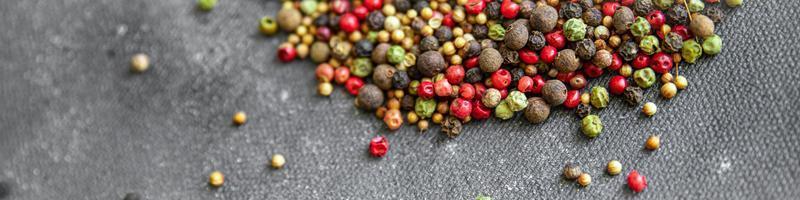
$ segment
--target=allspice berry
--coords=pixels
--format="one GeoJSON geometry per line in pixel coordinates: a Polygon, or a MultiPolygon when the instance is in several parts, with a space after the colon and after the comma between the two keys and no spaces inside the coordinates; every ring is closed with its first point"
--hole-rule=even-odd
{"type": "Polygon", "coordinates": [[[373,50],[371,54],[371,58],[374,63],[379,64],[385,64],[388,62],[386,58],[386,53],[387,55],[388,50],[391,46],[390,44],[386,43],[379,43],[373,50]]]}
{"type": "Polygon", "coordinates": [[[285,164],[285,157],[280,154],[275,154],[274,156],[273,154],[270,164],[272,168],[278,169],[282,168],[285,164]]]}
{"type": "Polygon", "coordinates": [[[496,49],[492,48],[486,48],[481,51],[481,53],[479,57],[479,63],[481,71],[488,73],[490,73],[496,71],[500,68],[503,63],[504,60],[501,55],[496,49]]]}
{"type": "Polygon", "coordinates": [[[292,32],[299,26],[300,26],[302,18],[302,15],[299,10],[290,8],[283,8],[278,12],[277,19],[278,24],[281,29],[287,32],[292,32]]]}
{"type": "Polygon", "coordinates": [[[145,71],[149,68],[149,58],[147,55],[143,54],[139,53],[141,54],[135,54],[131,59],[131,71],[138,73],[141,73],[145,71]]]}
{"type": "Polygon", "coordinates": [[[618,34],[622,34],[628,31],[630,26],[634,21],[635,17],[633,11],[629,8],[624,6],[620,6],[615,12],[613,18],[613,24],[615,29],[618,34]]]}
{"type": "Polygon", "coordinates": [[[600,68],[605,68],[611,65],[612,63],[613,58],[612,54],[608,51],[604,49],[601,49],[596,52],[592,60],[593,64],[600,68]]]}
{"type": "Polygon", "coordinates": [[[652,135],[648,137],[648,138],[645,145],[645,148],[652,151],[657,150],[660,146],[660,139],[659,137],[655,135],[652,135]]]}
{"type": "Polygon", "coordinates": [[[540,97],[532,97],[527,100],[528,104],[524,111],[525,118],[531,123],[536,124],[546,121],[549,116],[550,112],[550,107],[544,99],[540,97]]]}
{"type": "Polygon", "coordinates": [[[558,19],[558,13],[555,8],[548,5],[539,4],[533,11],[529,20],[530,26],[533,30],[538,31],[545,33],[552,31],[555,27],[557,23],[558,19]]]}
{"type": "Polygon", "coordinates": [[[362,109],[371,111],[376,109],[381,106],[384,102],[384,95],[381,89],[375,85],[371,84],[366,84],[360,89],[358,95],[356,99],[356,103],[358,107],[362,109]]]}
{"type": "Polygon", "coordinates": [[[565,165],[563,170],[563,174],[566,179],[573,180],[578,178],[583,172],[579,166],[577,164],[573,163],[569,163],[565,165]]]}
{"type": "Polygon", "coordinates": [[[209,184],[213,187],[221,187],[224,183],[224,176],[222,172],[218,171],[214,171],[210,173],[209,178],[209,184]]]}
{"type": "Polygon", "coordinates": [[[566,99],[567,94],[567,90],[566,86],[561,81],[557,80],[548,80],[543,87],[541,92],[544,99],[552,106],[557,106],[562,104],[566,99]]]}
{"type": "Polygon", "coordinates": [[[560,51],[559,51],[555,61],[555,68],[560,72],[571,72],[576,70],[580,65],[580,61],[576,56],[575,51],[571,49],[564,49],[560,51]]]}
{"type": "Polygon", "coordinates": [[[381,89],[384,90],[388,90],[392,88],[392,79],[397,69],[390,65],[386,64],[379,64],[374,70],[372,75],[372,79],[373,83],[381,89]]]}
{"type": "Polygon", "coordinates": [[[417,68],[422,75],[426,77],[432,77],[442,71],[446,66],[445,60],[441,54],[437,51],[427,51],[419,56],[416,60],[416,64],[417,68]]]}
{"type": "Polygon", "coordinates": [[[518,50],[522,48],[527,44],[529,33],[528,28],[522,23],[512,23],[506,31],[504,40],[506,47],[512,50],[518,50]]]}
{"type": "Polygon", "coordinates": [[[692,33],[696,36],[701,38],[705,38],[714,35],[715,26],[713,21],[709,18],[707,16],[697,13],[696,13],[692,15],[692,19],[689,28],[692,33]]]}
{"type": "Polygon", "coordinates": [[[590,175],[586,173],[584,173],[580,175],[577,180],[578,184],[584,187],[590,185],[592,180],[590,175]]]}

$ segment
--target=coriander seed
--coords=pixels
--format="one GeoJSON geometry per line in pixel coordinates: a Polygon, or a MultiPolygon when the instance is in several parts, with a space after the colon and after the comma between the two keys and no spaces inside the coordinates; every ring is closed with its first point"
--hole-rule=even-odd
{"type": "Polygon", "coordinates": [[[419,131],[422,132],[423,132],[427,131],[429,127],[429,123],[428,120],[423,120],[425,119],[421,120],[417,123],[419,131]]]}
{"type": "Polygon", "coordinates": [[[607,170],[608,174],[613,176],[621,173],[622,167],[620,162],[616,160],[611,160],[607,165],[607,170]]]}
{"type": "Polygon", "coordinates": [[[677,88],[675,84],[671,82],[670,82],[663,84],[660,90],[661,96],[665,98],[666,99],[671,99],[675,96],[677,92],[677,88]]]}
{"type": "Polygon", "coordinates": [[[323,82],[318,85],[318,93],[323,96],[330,96],[333,90],[333,85],[329,82],[323,82]]]}
{"type": "Polygon", "coordinates": [[[684,76],[678,75],[675,79],[674,81],[676,86],[676,88],[683,90],[684,89],[688,86],[688,82],[687,80],[684,76]]]}
{"type": "Polygon", "coordinates": [[[647,102],[643,107],[642,111],[645,115],[649,117],[655,115],[657,111],[657,107],[654,103],[650,102],[647,102]]]}
{"type": "Polygon", "coordinates": [[[649,150],[653,151],[657,150],[660,146],[660,140],[659,136],[655,135],[650,135],[646,141],[645,148],[649,150]]]}

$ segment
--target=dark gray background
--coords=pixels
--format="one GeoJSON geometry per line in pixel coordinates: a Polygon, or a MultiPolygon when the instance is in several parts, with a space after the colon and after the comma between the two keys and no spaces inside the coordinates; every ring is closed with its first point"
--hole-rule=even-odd
{"type": "MultiPolygon", "coordinates": [[[[521,116],[501,123],[497,120],[469,124],[457,139],[445,139],[437,128],[421,134],[410,126],[391,133],[373,115],[353,109],[351,97],[339,86],[330,99],[315,95],[314,64],[307,61],[282,64],[276,60],[274,49],[286,36],[267,38],[257,32],[257,20],[264,15],[275,15],[279,2],[256,0],[222,1],[214,12],[196,12],[193,0],[136,1],[116,0],[5,0],[0,3],[0,95],[0,187],[3,199],[120,199],[126,192],[136,192],[152,199],[471,199],[482,193],[500,199],[588,199],[626,197],[651,198],[732,199],[787,199],[800,197],[798,167],[800,136],[798,132],[799,59],[797,34],[800,0],[746,1],[742,9],[726,9],[727,17],[717,28],[726,46],[721,54],[682,69],[691,86],[672,100],[664,102],[652,88],[645,97],[659,106],[659,113],[651,118],[642,117],[638,108],[625,105],[620,98],[613,98],[610,107],[599,112],[606,126],[603,135],[590,141],[579,133],[579,123],[573,113],[559,108],[544,125],[529,125],[521,116]],[[635,168],[648,178],[649,188],[642,194],[633,194],[625,187],[625,175],[611,177],[602,172],[610,159],[621,159],[625,173],[635,168]],[[578,161],[593,177],[592,185],[584,189],[560,178],[563,164],[578,161]],[[367,156],[367,142],[376,135],[387,135],[392,150],[382,160],[367,156]],[[141,51],[151,55],[152,68],[142,75],[129,74],[129,57],[141,51]],[[214,169],[226,173],[226,186],[215,190],[207,187],[207,174],[214,169]],[[284,170],[272,170],[265,165],[273,152],[285,155],[288,162],[284,170]],[[649,134],[661,134],[662,148],[654,153],[641,150],[649,134]],[[235,127],[229,122],[233,112],[246,110],[250,120],[245,126],[235,127]]],[[[607,84],[607,76],[591,84],[607,84]]]]}

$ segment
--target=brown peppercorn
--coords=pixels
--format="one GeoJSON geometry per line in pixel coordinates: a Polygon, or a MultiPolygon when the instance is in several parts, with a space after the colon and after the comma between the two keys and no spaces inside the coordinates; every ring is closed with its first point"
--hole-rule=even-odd
{"type": "Polygon", "coordinates": [[[436,37],[432,36],[425,36],[427,37],[423,37],[419,42],[418,47],[420,51],[437,51],[439,48],[439,42],[436,37]]]}
{"type": "Polygon", "coordinates": [[[512,50],[518,50],[526,46],[529,34],[528,28],[524,25],[528,23],[520,23],[516,22],[511,24],[509,28],[506,31],[505,35],[504,40],[506,47],[512,50]]]}
{"type": "Polygon", "coordinates": [[[542,95],[545,100],[552,106],[557,106],[562,104],[566,99],[567,93],[567,89],[565,85],[561,81],[557,80],[548,80],[542,89],[542,95]]]}
{"type": "Polygon", "coordinates": [[[555,68],[560,72],[570,72],[574,71],[580,66],[580,62],[578,58],[576,57],[575,53],[576,52],[571,49],[564,49],[560,51],[559,50],[555,63],[555,68]]]}
{"type": "Polygon", "coordinates": [[[613,24],[615,29],[618,34],[622,34],[629,30],[630,25],[633,23],[635,17],[634,14],[630,8],[623,6],[619,6],[621,7],[618,7],[614,14],[613,19],[613,24]]]}
{"type": "Polygon", "coordinates": [[[489,73],[496,71],[500,68],[503,63],[503,59],[500,53],[496,49],[490,48],[484,48],[481,53],[479,58],[479,62],[481,71],[489,73]]]}
{"type": "Polygon", "coordinates": [[[446,64],[444,59],[442,55],[437,51],[427,51],[419,56],[416,61],[417,68],[422,75],[426,77],[432,77],[444,69],[446,64]]]}
{"type": "Polygon", "coordinates": [[[608,51],[604,49],[602,49],[597,51],[592,60],[593,64],[600,68],[605,68],[611,65],[613,58],[612,54],[608,51]]]}
{"type": "Polygon", "coordinates": [[[653,5],[651,0],[636,0],[634,4],[631,6],[633,6],[633,10],[637,16],[645,16],[653,9],[653,5]]]}
{"type": "Polygon", "coordinates": [[[382,91],[378,86],[371,84],[366,84],[360,89],[358,95],[356,99],[357,106],[362,109],[367,110],[374,110],[381,106],[384,102],[384,95],[382,91]]]}
{"type": "Polygon", "coordinates": [[[566,179],[573,180],[578,178],[583,173],[580,167],[576,164],[572,163],[569,163],[565,165],[563,170],[563,174],[566,179]]]}
{"type": "Polygon", "coordinates": [[[714,35],[714,31],[715,27],[714,23],[711,19],[704,15],[696,13],[692,15],[692,19],[689,26],[690,30],[694,35],[699,37],[701,38],[705,38],[714,35]]]}
{"type": "Polygon", "coordinates": [[[373,83],[383,90],[388,90],[392,88],[392,79],[397,69],[390,65],[386,64],[379,64],[374,70],[372,75],[372,79],[373,83]]]}
{"type": "Polygon", "coordinates": [[[591,8],[591,9],[586,10],[582,13],[582,17],[581,17],[585,23],[589,26],[591,26],[595,27],[601,25],[602,23],[603,16],[601,11],[595,8],[591,8]]]}
{"type": "Polygon", "coordinates": [[[539,31],[545,33],[552,31],[555,27],[557,23],[559,17],[558,13],[554,7],[547,5],[538,5],[533,11],[529,21],[530,27],[534,30],[539,31]]]}
{"type": "Polygon", "coordinates": [[[625,88],[624,93],[623,91],[625,101],[630,105],[633,106],[640,104],[643,98],[643,93],[642,89],[636,86],[629,86],[625,88]]]}
{"type": "Polygon", "coordinates": [[[520,61],[518,52],[510,49],[505,46],[507,45],[502,45],[498,50],[498,51],[503,59],[503,64],[510,65],[515,65],[519,63],[520,61]]]}
{"type": "Polygon", "coordinates": [[[312,61],[317,63],[321,63],[326,61],[329,59],[330,55],[330,49],[329,45],[323,42],[318,41],[314,43],[313,43],[311,47],[311,51],[310,56],[312,61]]]}
{"type": "Polygon", "coordinates": [[[549,117],[550,111],[550,107],[544,99],[540,97],[532,97],[527,100],[528,104],[524,111],[525,118],[531,123],[536,124],[544,122],[549,117]]]}
{"type": "Polygon", "coordinates": [[[371,54],[371,60],[376,64],[386,64],[387,62],[386,55],[391,45],[387,43],[379,43],[373,50],[371,54]]]}
{"type": "Polygon", "coordinates": [[[302,19],[302,15],[299,10],[291,8],[284,8],[279,11],[277,15],[277,21],[280,28],[287,32],[293,32],[300,24],[302,19]]]}
{"type": "Polygon", "coordinates": [[[594,56],[596,52],[596,49],[594,43],[589,39],[584,39],[574,44],[576,45],[575,52],[577,57],[582,60],[591,60],[594,56]]]}
{"type": "Polygon", "coordinates": [[[442,122],[442,126],[441,128],[442,132],[446,135],[451,138],[455,138],[456,137],[461,133],[462,129],[462,124],[460,120],[455,117],[451,116],[449,116],[442,122]]]}

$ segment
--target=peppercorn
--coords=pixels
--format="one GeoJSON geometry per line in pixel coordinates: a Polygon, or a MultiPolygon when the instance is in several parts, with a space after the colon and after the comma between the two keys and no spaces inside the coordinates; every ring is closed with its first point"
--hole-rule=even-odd
{"type": "Polygon", "coordinates": [[[446,64],[440,52],[434,51],[428,51],[418,56],[416,64],[417,68],[423,76],[430,77],[435,75],[444,69],[446,64]]]}
{"type": "Polygon", "coordinates": [[[673,6],[674,0],[652,0],[652,2],[657,8],[661,10],[665,10],[673,6]]]}
{"type": "Polygon", "coordinates": [[[639,48],[643,51],[642,52],[648,55],[651,55],[659,51],[660,51],[659,41],[658,38],[652,35],[646,35],[640,42],[639,48]]]}
{"type": "Polygon", "coordinates": [[[513,23],[506,32],[504,41],[506,46],[507,47],[512,50],[518,50],[524,47],[528,41],[529,33],[528,28],[522,23],[513,23]]]}
{"type": "Polygon", "coordinates": [[[362,39],[355,43],[354,47],[355,56],[363,57],[370,56],[372,56],[371,55],[373,48],[373,44],[369,41],[365,39],[362,39]]]}
{"type": "Polygon", "coordinates": [[[602,23],[603,16],[601,11],[595,8],[591,8],[586,10],[582,13],[581,19],[589,26],[600,26],[602,23]]]}
{"type": "Polygon", "coordinates": [[[604,68],[608,67],[612,65],[614,60],[614,56],[608,51],[604,49],[600,49],[595,53],[593,58],[592,59],[592,63],[596,66],[600,68],[604,68]]]}
{"type": "Polygon", "coordinates": [[[702,43],[702,48],[705,54],[710,55],[714,55],[718,54],[721,50],[722,46],[722,38],[715,34],[711,35],[711,36],[704,38],[703,45],[702,43]]]}
{"type": "Polygon", "coordinates": [[[401,98],[401,109],[407,111],[413,111],[415,108],[415,98],[411,95],[405,95],[405,96],[401,98]]]}
{"type": "Polygon", "coordinates": [[[635,17],[632,11],[632,10],[627,7],[623,6],[619,7],[618,7],[614,13],[613,18],[613,25],[615,29],[615,30],[618,34],[622,34],[628,31],[630,26],[633,22],[635,17]]]}
{"type": "Polygon", "coordinates": [[[278,25],[272,18],[268,16],[263,16],[259,21],[259,28],[260,32],[266,35],[274,35],[278,30],[278,25]]]}
{"type": "Polygon", "coordinates": [[[304,44],[300,44],[296,46],[297,57],[300,57],[298,58],[303,59],[307,57],[309,52],[309,48],[308,45],[304,44]]]}
{"type": "Polygon", "coordinates": [[[330,96],[333,90],[333,85],[329,82],[323,82],[319,84],[317,90],[320,95],[325,96],[330,96]]]}
{"type": "Polygon", "coordinates": [[[496,49],[490,48],[484,48],[481,53],[479,58],[479,62],[481,71],[490,73],[498,70],[502,64],[503,63],[503,59],[500,53],[496,49]]]}
{"type": "Polygon", "coordinates": [[[705,7],[704,2],[703,4],[702,0],[688,0],[688,10],[691,12],[698,12],[703,11],[703,10],[705,7]]]}
{"type": "Polygon", "coordinates": [[[593,106],[597,108],[603,108],[607,107],[609,100],[609,95],[607,90],[603,87],[599,86],[592,87],[590,101],[593,106]]]}
{"type": "Polygon", "coordinates": [[[558,13],[555,8],[549,5],[538,5],[533,11],[529,21],[530,25],[533,30],[538,31],[545,33],[552,31],[555,27],[559,18],[558,13]]]}
{"type": "Polygon", "coordinates": [[[436,105],[436,101],[432,99],[429,99],[417,98],[414,109],[417,115],[423,118],[427,118],[431,117],[435,110],[436,105]]]}
{"type": "Polygon", "coordinates": [[[584,39],[576,43],[575,52],[578,58],[582,60],[588,60],[592,59],[593,56],[595,56],[596,50],[594,43],[589,39],[584,39]]]}
{"type": "Polygon", "coordinates": [[[449,116],[442,122],[442,126],[441,128],[442,132],[446,135],[451,138],[455,138],[456,137],[461,133],[462,129],[462,124],[460,120],[454,117],[450,116],[449,116]]]}
{"type": "Polygon", "coordinates": [[[528,106],[528,102],[525,95],[521,92],[517,91],[513,91],[509,93],[507,98],[506,99],[506,100],[511,111],[516,112],[520,111],[524,109],[528,106]]]}
{"type": "Polygon", "coordinates": [[[567,90],[566,86],[560,81],[556,80],[548,80],[545,84],[541,91],[543,98],[552,106],[557,106],[562,104],[566,100],[567,90]]]}
{"type": "Polygon", "coordinates": [[[549,116],[550,112],[550,107],[543,98],[539,97],[532,97],[527,100],[527,106],[524,112],[525,117],[530,123],[537,124],[541,123],[547,120],[549,116]]]}
{"type": "Polygon", "coordinates": [[[453,37],[452,29],[451,31],[450,27],[445,26],[441,26],[435,30],[434,35],[437,38],[438,42],[442,43],[453,40],[452,39],[453,37]]]}
{"type": "Polygon", "coordinates": [[[637,17],[635,21],[630,25],[630,30],[632,35],[640,38],[650,34],[651,28],[650,24],[645,18],[641,17],[637,17]]]}
{"type": "Polygon", "coordinates": [[[224,176],[222,172],[218,171],[214,171],[210,173],[209,178],[209,184],[213,187],[221,187],[224,183],[224,176]]]}
{"type": "Polygon", "coordinates": [[[687,80],[684,76],[678,75],[675,79],[674,81],[677,88],[682,90],[686,88],[688,86],[688,82],[687,80]]]}
{"type": "Polygon", "coordinates": [[[465,57],[470,58],[472,58],[480,55],[482,50],[481,44],[479,42],[472,40],[473,41],[469,41],[465,46],[466,52],[465,57]]]}
{"type": "Polygon", "coordinates": [[[640,104],[643,99],[643,91],[641,88],[634,86],[628,86],[623,93],[624,97],[624,99],[629,105],[634,106],[640,104]]]}
{"type": "Polygon", "coordinates": [[[428,121],[423,119],[424,120],[420,120],[417,124],[418,128],[420,132],[424,132],[428,130],[429,126],[429,122],[428,121]]]}
{"type": "Polygon", "coordinates": [[[233,123],[238,126],[242,125],[246,122],[247,118],[246,114],[244,112],[240,111],[238,112],[236,112],[233,117],[233,123]]]}
{"type": "Polygon", "coordinates": [[[703,51],[703,50],[700,44],[699,44],[694,40],[687,40],[683,42],[683,47],[681,50],[681,55],[684,61],[688,62],[689,63],[695,63],[698,58],[702,55],[703,51]]]}
{"type": "Polygon", "coordinates": [[[396,45],[392,45],[387,51],[386,54],[386,58],[389,63],[394,64],[398,64],[402,62],[405,58],[405,54],[406,54],[405,50],[400,46],[396,45]]]}
{"type": "Polygon", "coordinates": [[[665,73],[663,74],[662,75],[660,79],[663,84],[668,83],[673,82],[674,78],[674,76],[670,73],[665,73]]]}
{"type": "Polygon", "coordinates": [[[585,135],[590,138],[594,138],[598,136],[602,131],[603,130],[603,126],[600,118],[596,115],[589,115],[585,117],[584,117],[581,122],[582,124],[581,129],[584,135],[585,135]]]}
{"type": "Polygon", "coordinates": [[[714,33],[714,23],[711,19],[706,16],[701,14],[696,13],[692,15],[692,20],[689,26],[689,28],[693,34],[699,37],[704,38],[710,37],[715,34],[714,33]]]}
{"type": "Polygon", "coordinates": [[[580,175],[577,180],[578,184],[584,187],[589,186],[587,185],[591,184],[591,176],[589,174],[585,173],[584,173],[580,175]]]}
{"type": "Polygon", "coordinates": [[[138,53],[140,54],[135,54],[131,59],[131,71],[137,73],[141,73],[145,71],[149,68],[149,58],[146,54],[138,53]]]}
{"type": "Polygon", "coordinates": [[[669,82],[664,84],[663,84],[660,90],[661,96],[665,98],[666,99],[671,99],[675,96],[677,92],[677,88],[674,83],[669,82]]]}
{"type": "MultiPolygon", "coordinates": [[[[591,106],[588,104],[581,103],[580,105],[579,103],[576,109],[576,115],[580,118],[582,119],[587,116],[591,113],[591,106]]],[[[589,94],[585,94],[583,95],[587,95],[589,94]]]]}
{"type": "MultiPolygon", "coordinates": [[[[403,123],[403,118],[401,113],[399,109],[395,108],[394,109],[390,108],[389,108],[387,112],[385,114],[383,118],[384,123],[386,124],[388,129],[393,131],[399,129],[403,123]]],[[[395,103],[396,107],[399,107],[399,103],[395,103]]]]}
{"type": "Polygon", "coordinates": [[[741,6],[741,5],[743,1],[741,0],[725,0],[726,5],[730,7],[736,7],[741,6]]]}
{"type": "Polygon", "coordinates": [[[452,85],[445,79],[439,79],[439,80],[435,82],[434,86],[436,95],[440,97],[446,97],[450,96],[454,93],[452,85]]]}
{"type": "Polygon", "coordinates": [[[494,108],[500,103],[501,99],[501,95],[500,91],[494,88],[490,88],[485,91],[481,100],[482,104],[488,108],[494,108]]]}
{"type": "Polygon", "coordinates": [[[638,173],[636,170],[632,170],[628,176],[627,179],[627,183],[629,188],[633,191],[639,193],[637,192],[642,192],[647,186],[646,178],[638,173]]]}
{"type": "Polygon", "coordinates": [[[657,112],[657,108],[655,104],[651,102],[647,102],[643,107],[642,111],[645,115],[649,117],[654,115],[657,112]]]}
{"type": "Polygon", "coordinates": [[[486,39],[488,36],[489,28],[485,25],[479,24],[475,24],[477,25],[472,25],[472,35],[477,39],[486,39]]]}
{"type": "Polygon", "coordinates": [[[631,61],[635,58],[638,53],[638,45],[633,41],[628,40],[630,41],[626,41],[619,49],[619,53],[621,57],[622,55],[623,60],[627,61],[631,61]]]}
{"type": "Polygon", "coordinates": [[[198,8],[204,11],[211,11],[216,5],[218,1],[216,0],[198,0],[197,2],[198,8]]]}
{"type": "Polygon", "coordinates": [[[504,40],[506,32],[505,28],[500,24],[494,24],[489,27],[488,37],[493,40],[497,41],[501,41],[504,40]]]}
{"type": "Polygon", "coordinates": [[[528,35],[528,40],[526,44],[526,47],[532,50],[536,50],[537,51],[542,49],[546,44],[545,38],[543,34],[541,32],[537,31],[531,31],[528,35]]]}
{"type": "Polygon", "coordinates": [[[644,68],[642,69],[636,70],[633,75],[633,78],[635,82],[636,82],[638,86],[644,89],[651,87],[656,81],[656,79],[655,72],[650,68],[644,68]]]}
{"type": "Polygon", "coordinates": [[[608,174],[613,176],[618,174],[621,173],[622,167],[620,162],[616,160],[611,160],[607,165],[607,170],[608,174]]]}
{"type": "Polygon", "coordinates": [[[507,120],[513,117],[514,115],[514,111],[512,111],[507,100],[502,100],[495,108],[495,110],[494,115],[498,118],[502,119],[503,120],[507,120]]]}
{"type": "Polygon", "coordinates": [[[650,135],[646,141],[645,148],[649,150],[653,151],[657,150],[660,146],[660,139],[659,137],[655,135],[650,135]]]}
{"type": "Polygon", "coordinates": [[[566,179],[570,180],[574,180],[580,177],[583,172],[579,166],[577,164],[573,163],[568,163],[564,166],[563,170],[563,174],[566,179]]]}
{"type": "Polygon", "coordinates": [[[519,7],[520,7],[519,11],[520,17],[525,19],[529,19],[532,14],[534,9],[535,9],[536,5],[534,2],[525,0],[519,3],[519,7]]]}
{"type": "Polygon", "coordinates": [[[683,46],[683,39],[679,34],[674,32],[671,32],[664,36],[664,42],[663,46],[665,51],[670,53],[679,52],[683,46]]]}
{"type": "Polygon", "coordinates": [[[555,62],[555,68],[560,72],[570,72],[575,71],[579,66],[580,68],[580,62],[578,58],[576,57],[575,53],[576,52],[571,49],[566,49],[559,51],[555,62]]]}
{"type": "Polygon", "coordinates": [[[408,87],[410,82],[410,79],[406,71],[399,71],[399,70],[395,72],[391,78],[391,87],[393,88],[400,89],[404,89],[408,87]]]}
{"type": "Polygon", "coordinates": [[[383,90],[387,90],[392,88],[392,84],[393,82],[392,80],[397,69],[389,65],[384,64],[380,64],[375,68],[373,73],[372,76],[373,83],[383,90]]]}
{"type": "Polygon", "coordinates": [[[274,154],[272,157],[271,162],[270,162],[272,167],[276,169],[278,169],[282,168],[285,164],[286,161],[285,160],[284,156],[280,154],[274,154]]]}
{"type": "Polygon", "coordinates": [[[722,19],[725,16],[723,11],[718,7],[711,7],[707,9],[706,9],[704,14],[711,19],[714,23],[718,23],[722,21],[722,19]]]}
{"type": "Polygon", "coordinates": [[[585,38],[586,34],[586,25],[584,24],[582,19],[578,18],[568,19],[562,26],[563,30],[563,34],[566,38],[567,40],[572,41],[579,41],[585,38]]]}
{"type": "Polygon", "coordinates": [[[687,11],[685,6],[681,4],[679,4],[666,9],[666,13],[668,23],[671,24],[675,25],[680,24],[685,24],[687,23],[689,19],[688,18],[689,12],[687,11]]]}
{"type": "Polygon", "coordinates": [[[431,118],[431,121],[435,124],[440,124],[442,123],[444,119],[444,115],[441,113],[434,113],[431,118]]]}
{"type": "MultiPolygon", "coordinates": [[[[293,32],[298,26],[299,28],[302,18],[302,14],[297,10],[293,8],[283,8],[278,12],[277,17],[277,22],[280,28],[285,31],[288,32],[293,32]]],[[[208,1],[212,1],[216,2],[216,0],[210,0],[208,1]]]]}
{"type": "Polygon", "coordinates": [[[358,95],[356,99],[357,105],[360,108],[367,110],[374,110],[383,105],[384,101],[384,94],[378,86],[371,84],[366,84],[358,90],[358,95]]]}
{"type": "Polygon", "coordinates": [[[389,149],[389,145],[388,141],[385,137],[381,136],[376,136],[370,140],[369,147],[369,152],[372,156],[377,157],[382,157],[387,153],[389,149]]]}
{"type": "Polygon", "coordinates": [[[321,42],[317,42],[313,43],[311,47],[310,57],[313,62],[320,63],[324,62],[328,60],[329,60],[330,53],[330,49],[327,43],[321,42]]]}
{"type": "Polygon", "coordinates": [[[371,11],[367,17],[366,22],[366,23],[371,30],[382,30],[384,27],[385,16],[379,11],[371,11]]]}
{"type": "Polygon", "coordinates": [[[585,26],[585,37],[583,38],[587,39],[591,39],[590,40],[594,39],[594,27],[590,26],[585,26]]]}

